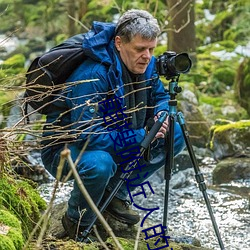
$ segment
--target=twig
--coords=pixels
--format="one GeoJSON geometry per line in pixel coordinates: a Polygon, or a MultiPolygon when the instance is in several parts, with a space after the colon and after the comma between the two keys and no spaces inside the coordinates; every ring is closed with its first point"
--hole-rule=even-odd
{"type": "Polygon", "coordinates": [[[81,25],[79,26],[81,26],[85,29],[87,30],[85,31],[89,31],[89,28],[87,27],[81,22],[72,16],[68,14],[68,17],[73,20],[77,23],[81,25]]]}
{"type": "Polygon", "coordinates": [[[100,236],[96,227],[96,225],[94,225],[93,228],[94,232],[102,246],[107,250],[109,250],[108,246],[107,246],[100,236]]]}
{"type": "Polygon", "coordinates": [[[124,250],[122,246],[120,244],[118,240],[114,234],[111,228],[105,220],[93,201],[85,187],[76,169],[73,161],[71,157],[70,150],[68,149],[64,149],[61,153],[61,158],[66,158],[73,173],[74,178],[77,183],[80,190],[84,196],[90,207],[95,213],[105,229],[113,239],[115,244],[118,248],[120,250],[124,250]]]}
{"type": "MultiPolygon", "coordinates": [[[[141,228],[139,225],[138,227],[137,233],[135,241],[134,250],[137,250],[139,245],[139,238],[141,230],[141,228]]],[[[139,223],[140,226],[141,223],[139,223]]]]}

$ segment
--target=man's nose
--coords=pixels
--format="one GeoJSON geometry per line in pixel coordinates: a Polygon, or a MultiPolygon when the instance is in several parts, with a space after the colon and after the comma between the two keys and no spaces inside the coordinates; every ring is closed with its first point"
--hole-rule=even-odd
{"type": "Polygon", "coordinates": [[[144,59],[150,59],[151,58],[151,54],[149,50],[145,50],[142,56],[144,59]]]}

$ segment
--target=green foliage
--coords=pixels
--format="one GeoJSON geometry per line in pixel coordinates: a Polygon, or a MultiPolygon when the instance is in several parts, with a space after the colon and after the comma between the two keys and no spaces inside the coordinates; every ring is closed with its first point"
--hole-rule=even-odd
{"type": "Polygon", "coordinates": [[[160,45],[156,47],[154,51],[154,54],[156,57],[162,54],[166,51],[167,51],[166,45],[160,45]]]}
{"type": "Polygon", "coordinates": [[[227,88],[233,86],[236,74],[237,69],[239,65],[240,56],[232,52],[235,47],[235,42],[226,40],[214,43],[204,46],[198,48],[198,63],[195,69],[192,71],[194,79],[195,84],[199,87],[199,90],[203,92],[209,94],[216,95],[226,92],[227,88]]]}
{"type": "Polygon", "coordinates": [[[245,109],[240,106],[237,102],[237,100],[235,100],[234,95],[231,91],[225,91],[225,93],[216,96],[208,94],[200,93],[199,96],[199,103],[201,107],[205,105],[210,105],[212,108],[212,112],[211,114],[207,114],[207,119],[213,119],[211,120],[220,119],[225,119],[225,116],[228,120],[233,121],[237,121],[249,118],[247,113],[245,109]],[[224,107],[233,107],[232,111],[230,112],[225,113],[223,110],[224,107]]]}
{"type": "Polygon", "coordinates": [[[230,11],[226,10],[221,12],[219,12],[216,16],[212,23],[211,21],[209,28],[208,26],[208,28],[210,35],[211,33],[212,42],[219,41],[223,40],[224,35],[224,31],[227,30],[232,22],[233,18],[233,13],[230,11]]]}
{"type": "Polygon", "coordinates": [[[238,69],[234,87],[235,87],[235,95],[238,101],[241,105],[243,107],[247,110],[247,111],[250,116],[250,104],[249,100],[250,88],[250,60],[249,58],[245,58],[245,59],[241,64],[238,69]]]}
{"type": "Polygon", "coordinates": [[[17,217],[22,223],[22,227],[23,233],[26,239],[30,231],[31,232],[34,227],[36,222],[40,219],[40,212],[45,209],[46,205],[45,201],[40,197],[38,193],[27,181],[14,179],[6,175],[2,175],[0,181],[0,207],[4,207],[17,217]]]}
{"type": "Polygon", "coordinates": [[[66,34],[60,34],[56,36],[55,43],[57,45],[61,43],[67,39],[68,38],[66,34]]]}
{"type": "Polygon", "coordinates": [[[200,4],[196,4],[196,13],[198,21],[196,27],[197,35],[197,39],[199,43],[207,43],[208,36],[210,39],[209,43],[212,42],[226,40],[230,40],[236,42],[236,45],[240,44],[244,45],[249,42],[250,33],[250,29],[246,24],[250,22],[250,17],[249,13],[250,9],[250,2],[245,0],[241,0],[237,1],[233,0],[225,1],[218,0],[214,1],[209,0],[205,0],[200,4]],[[204,9],[205,9],[214,15],[214,19],[209,20],[205,20],[204,9]]]}
{"type": "Polygon", "coordinates": [[[2,63],[2,68],[3,70],[8,69],[12,67],[20,68],[24,67],[25,61],[25,59],[24,55],[20,54],[16,54],[4,61],[3,65],[2,63]]]}
{"type": "Polygon", "coordinates": [[[203,103],[209,104],[213,106],[214,107],[221,107],[223,105],[224,101],[223,97],[220,96],[216,97],[211,97],[207,95],[201,95],[199,99],[200,102],[203,103]]]}
{"type": "Polygon", "coordinates": [[[231,69],[228,67],[220,67],[222,68],[218,68],[213,72],[213,76],[214,80],[218,80],[221,83],[228,86],[232,86],[234,82],[235,74],[235,70],[231,69]]]}
{"type": "MultiPolygon", "coordinates": [[[[19,85],[22,83],[22,79],[18,77],[17,75],[25,71],[24,64],[25,66],[25,58],[23,54],[16,54],[5,60],[1,66],[2,70],[0,72],[0,85],[4,85],[6,83],[6,79],[9,77],[11,77],[16,76],[16,78],[12,78],[11,82],[13,86],[14,85],[19,85]]],[[[10,82],[8,82],[8,85],[10,85],[10,82]]]]}

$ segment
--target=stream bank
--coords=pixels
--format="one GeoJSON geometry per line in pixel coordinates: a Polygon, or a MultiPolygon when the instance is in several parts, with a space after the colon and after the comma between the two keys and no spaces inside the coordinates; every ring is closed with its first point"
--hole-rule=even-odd
{"type": "MultiPolygon", "coordinates": [[[[195,180],[193,168],[189,168],[175,172],[170,181],[170,188],[168,208],[168,225],[170,238],[176,241],[185,241],[185,239],[198,239],[203,247],[218,250],[220,249],[218,243],[202,194],[199,189],[195,180]]],[[[202,160],[201,166],[201,170],[204,176],[207,187],[207,192],[224,245],[227,250],[246,250],[250,249],[250,209],[249,204],[250,180],[239,181],[233,181],[227,184],[212,185],[212,172],[215,167],[216,163],[212,157],[207,157],[202,160]]],[[[147,199],[137,198],[138,204],[143,207],[154,207],[159,206],[160,209],[156,211],[147,219],[149,224],[155,224],[162,223],[162,218],[164,211],[164,204],[165,182],[161,170],[153,176],[149,180],[155,194],[147,193],[147,199]]],[[[68,182],[61,186],[57,193],[55,204],[66,202],[69,197],[72,186],[72,182],[68,182]]],[[[49,202],[54,182],[43,184],[39,187],[40,193],[45,200],[49,202]]],[[[139,209],[141,217],[146,216],[139,209]]]]}

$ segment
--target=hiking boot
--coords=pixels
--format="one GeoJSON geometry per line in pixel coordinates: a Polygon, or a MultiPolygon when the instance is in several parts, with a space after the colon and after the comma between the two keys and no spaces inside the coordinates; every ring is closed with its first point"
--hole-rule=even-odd
{"type": "Polygon", "coordinates": [[[83,236],[84,230],[88,228],[86,227],[81,226],[70,218],[68,216],[66,212],[62,218],[62,224],[66,234],[65,233],[65,237],[68,236],[69,238],[79,242],[92,242],[97,241],[97,238],[90,233],[86,239],[83,236]]]}
{"type": "Polygon", "coordinates": [[[122,200],[115,197],[113,199],[107,207],[105,211],[117,220],[123,223],[125,223],[131,225],[137,224],[140,220],[140,217],[138,213],[130,208],[131,202],[130,202],[127,200],[122,200]]]}

